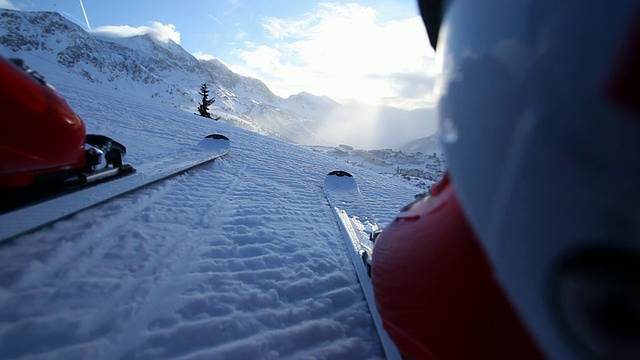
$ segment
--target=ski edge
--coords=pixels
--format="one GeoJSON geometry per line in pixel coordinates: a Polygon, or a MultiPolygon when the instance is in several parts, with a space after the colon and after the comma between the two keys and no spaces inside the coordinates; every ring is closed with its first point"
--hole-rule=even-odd
{"type": "Polygon", "coordinates": [[[381,342],[385,354],[388,359],[402,359],[398,349],[384,328],[382,320],[375,304],[373,289],[371,282],[361,256],[356,250],[352,242],[352,238],[357,239],[361,242],[360,236],[348,214],[343,210],[333,207],[334,212],[339,222],[345,244],[351,260],[353,264],[362,290],[381,342]]]}
{"type": "MultiPolygon", "coordinates": [[[[343,240],[355,271],[377,332],[384,352],[387,359],[402,359],[399,350],[384,328],[383,323],[375,303],[373,287],[359,250],[366,251],[368,249],[362,249],[363,240],[369,240],[361,238],[364,236],[355,224],[348,213],[335,204],[332,196],[326,187],[324,193],[335,216],[338,224],[341,230],[343,240]]],[[[349,172],[336,170],[329,173],[325,176],[342,176],[353,177],[349,172]]]]}

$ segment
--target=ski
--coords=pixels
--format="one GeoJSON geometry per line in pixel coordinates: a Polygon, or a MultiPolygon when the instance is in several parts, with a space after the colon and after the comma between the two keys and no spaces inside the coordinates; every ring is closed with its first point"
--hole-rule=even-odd
{"type": "Polygon", "coordinates": [[[340,226],[345,244],[354,267],[365,298],[381,341],[387,359],[401,359],[399,351],[384,329],[381,318],[376,306],[370,276],[370,264],[374,241],[380,230],[375,220],[367,208],[355,179],[350,173],[338,170],[327,173],[324,183],[324,192],[340,226]]]}
{"type": "Polygon", "coordinates": [[[230,145],[230,141],[226,136],[219,134],[211,134],[202,139],[198,145],[177,152],[160,160],[138,166],[136,171],[122,177],[73,192],[0,215],[0,242],[2,242],[33,231],[79,212],[159,181],[184,172],[195,167],[212,161],[228,152],[230,145]]]}

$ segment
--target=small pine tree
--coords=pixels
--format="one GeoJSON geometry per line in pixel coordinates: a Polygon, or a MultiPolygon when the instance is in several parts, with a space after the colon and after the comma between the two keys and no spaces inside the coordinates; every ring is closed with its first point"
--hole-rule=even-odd
{"type": "Polygon", "coordinates": [[[198,94],[202,96],[202,101],[199,105],[197,109],[198,111],[197,115],[204,116],[202,117],[212,118],[211,113],[209,113],[209,106],[215,102],[214,98],[209,99],[209,90],[207,84],[203,83],[200,88],[198,94]]]}

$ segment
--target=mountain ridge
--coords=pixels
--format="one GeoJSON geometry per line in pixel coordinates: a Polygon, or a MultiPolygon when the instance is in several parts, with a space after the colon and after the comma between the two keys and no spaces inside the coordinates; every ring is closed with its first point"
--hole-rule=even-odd
{"type": "Polygon", "coordinates": [[[424,125],[434,115],[431,109],[421,109],[418,113],[386,107],[371,108],[361,104],[342,104],[332,99],[303,92],[284,98],[277,96],[260,80],[233,73],[221,60],[199,60],[170,39],[165,44],[148,34],[119,38],[99,33],[90,33],[56,12],[31,12],[12,10],[0,10],[0,46],[5,48],[2,55],[10,57],[32,55],[59,66],[89,82],[102,83],[137,96],[150,96],[157,100],[194,113],[199,101],[197,91],[203,82],[211,83],[212,95],[216,101],[210,109],[213,114],[234,125],[298,144],[317,145],[336,145],[348,137],[353,145],[362,148],[387,148],[398,147],[414,139],[416,123],[424,125]],[[357,129],[371,126],[367,121],[387,128],[385,136],[378,136],[369,129],[357,129]]]}

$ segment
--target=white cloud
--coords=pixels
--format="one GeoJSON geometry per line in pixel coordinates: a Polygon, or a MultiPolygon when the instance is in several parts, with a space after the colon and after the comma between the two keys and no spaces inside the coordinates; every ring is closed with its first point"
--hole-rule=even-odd
{"type": "Polygon", "coordinates": [[[158,41],[166,43],[170,40],[174,41],[176,44],[180,44],[180,34],[176,29],[175,25],[171,24],[163,24],[154,20],[151,27],[147,26],[132,27],[127,25],[113,26],[103,26],[92,29],[91,32],[102,36],[113,37],[129,37],[148,34],[158,41]]]}
{"type": "Polygon", "coordinates": [[[199,60],[212,60],[217,58],[213,55],[204,53],[200,51],[197,51],[193,53],[193,55],[194,57],[199,60]]]}
{"type": "Polygon", "coordinates": [[[436,72],[434,61],[435,56],[429,45],[424,26],[418,14],[404,19],[382,22],[380,14],[373,8],[355,4],[321,3],[317,10],[295,19],[269,18],[264,21],[263,26],[273,40],[272,44],[265,44],[236,51],[245,62],[245,67],[233,67],[234,71],[263,79],[279,96],[287,96],[304,90],[319,95],[327,95],[338,100],[356,99],[360,101],[377,104],[382,103],[405,107],[425,106],[431,104],[430,91],[409,91],[404,85],[416,84],[425,79],[426,74],[433,77],[436,72]]]}
{"type": "Polygon", "coordinates": [[[238,31],[234,37],[237,40],[241,40],[247,37],[247,33],[241,29],[238,31]]]}
{"type": "Polygon", "coordinates": [[[18,9],[15,5],[14,6],[10,0],[0,0],[0,7],[1,9],[5,9],[18,10],[18,9]]]}
{"type": "Polygon", "coordinates": [[[275,49],[264,45],[260,45],[255,50],[249,51],[244,51],[240,53],[240,56],[244,61],[247,66],[257,69],[263,72],[269,73],[275,69],[284,67],[281,63],[281,53],[275,49]]]}

